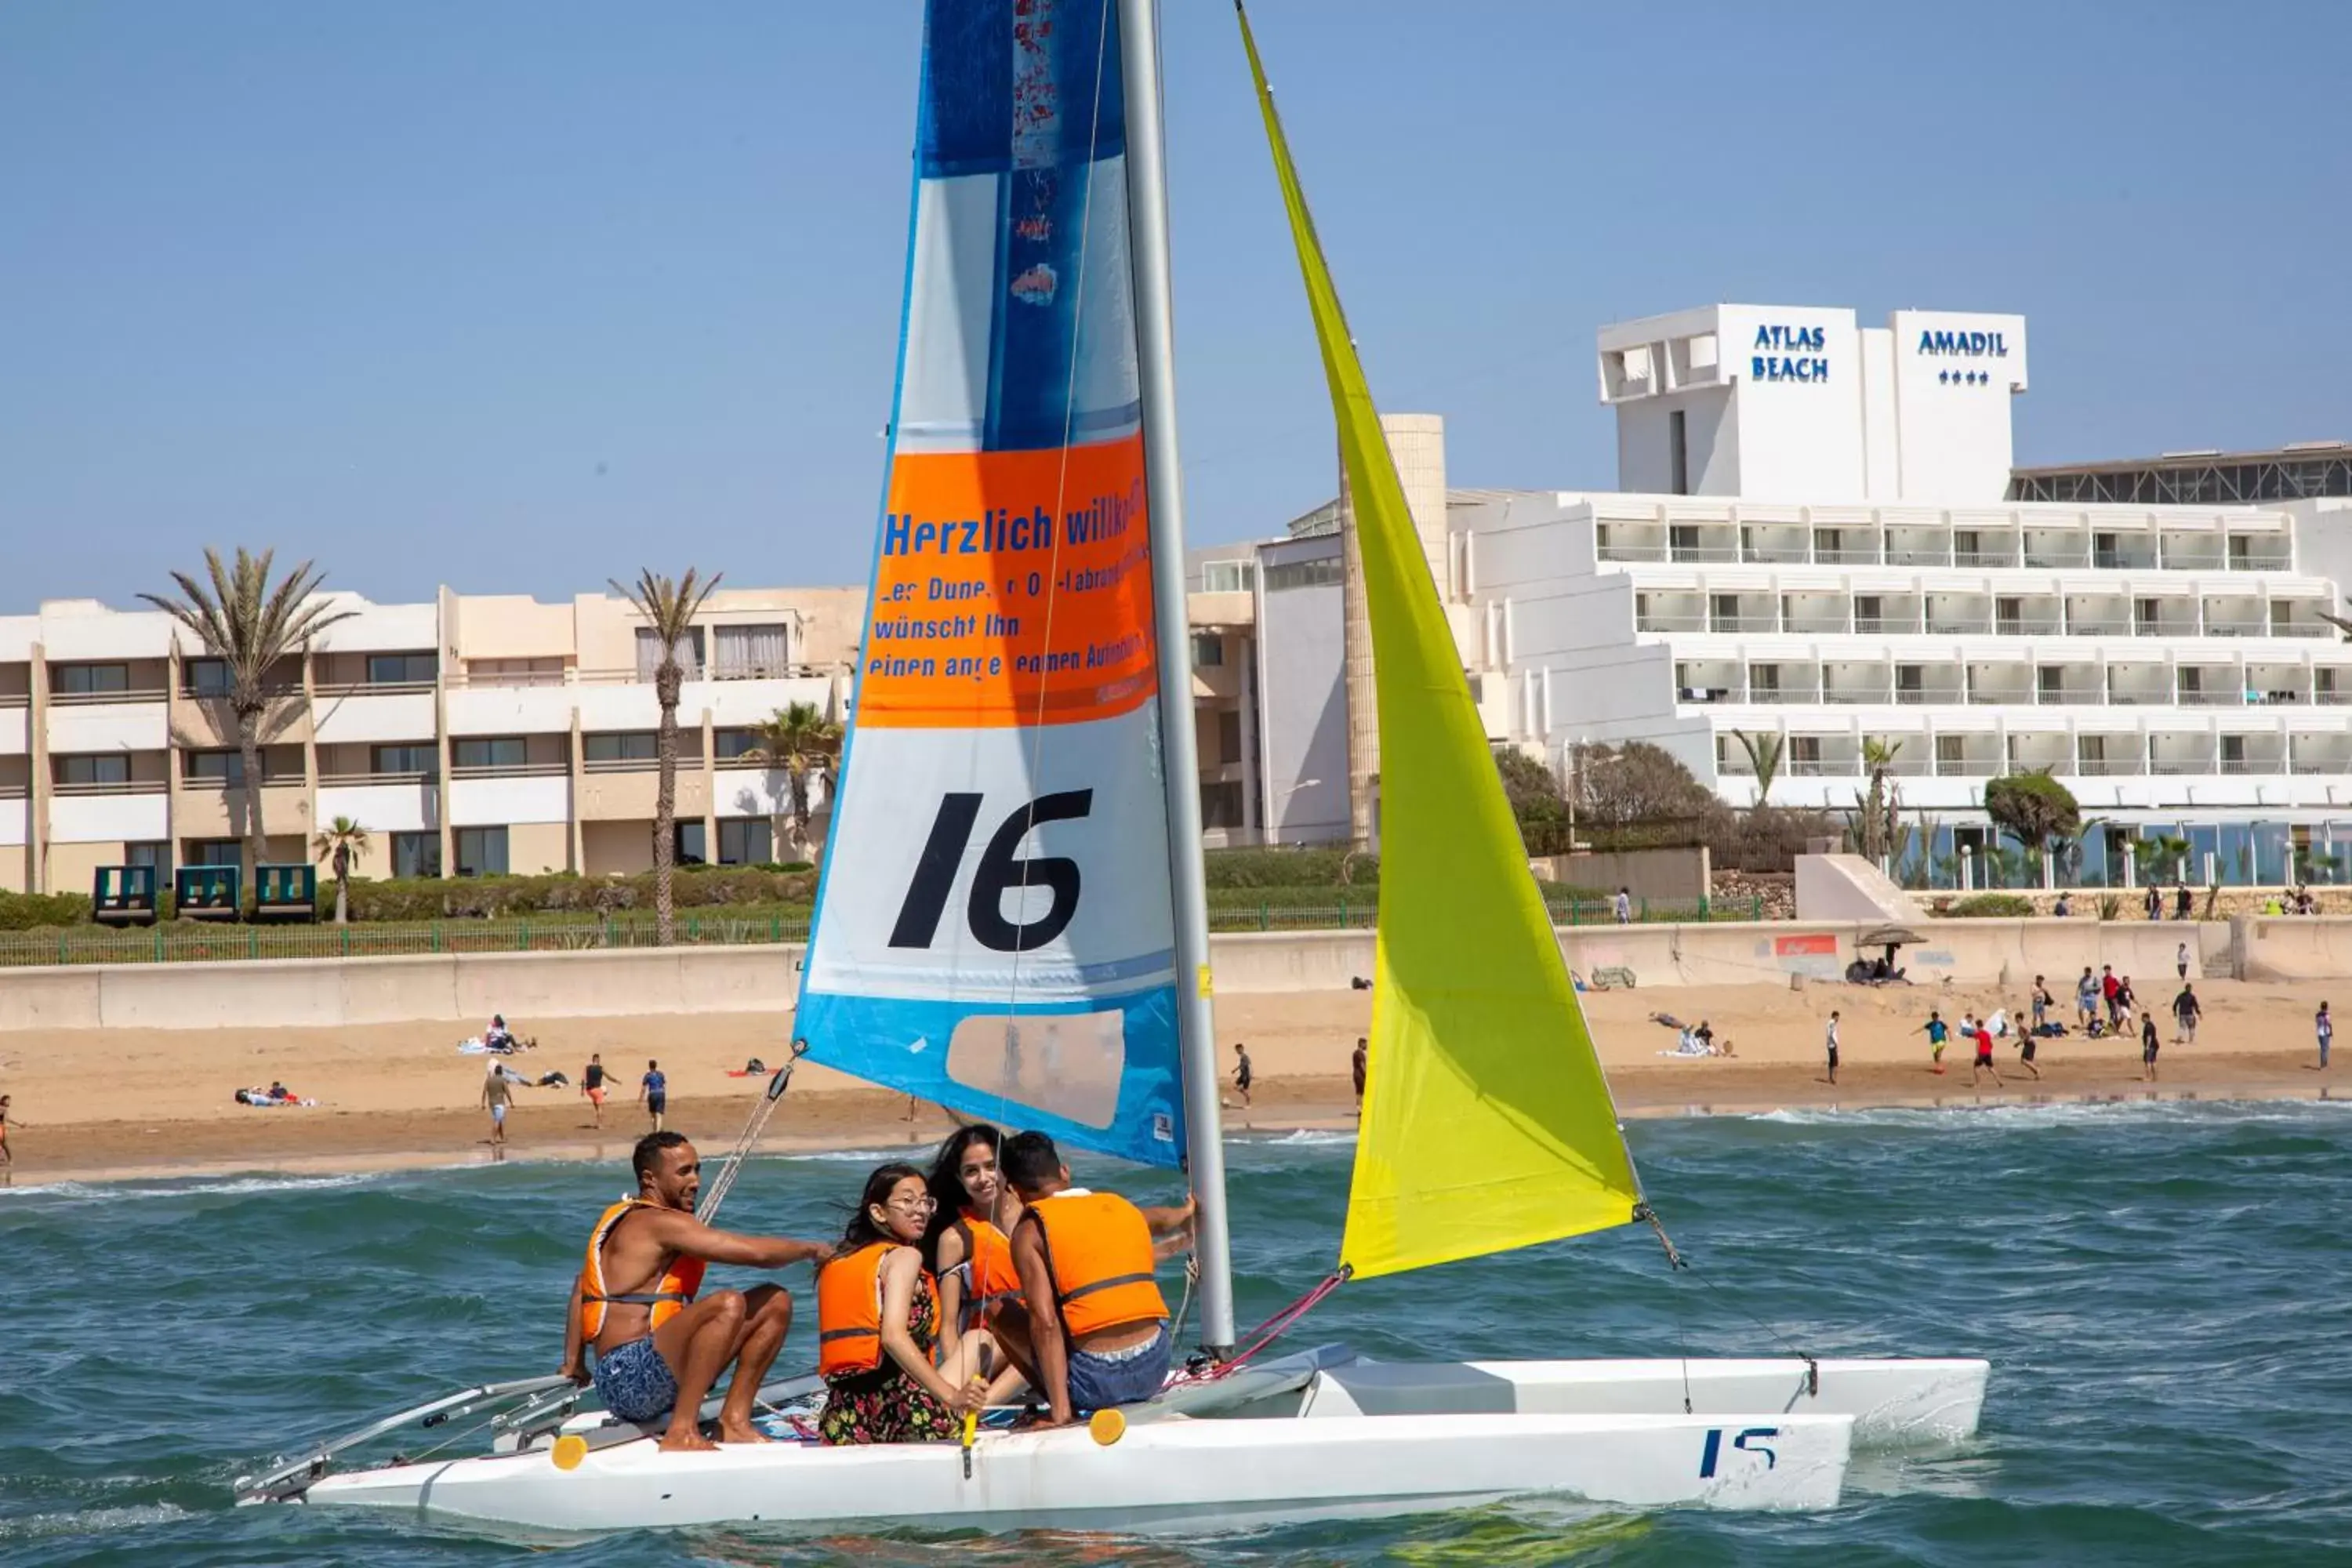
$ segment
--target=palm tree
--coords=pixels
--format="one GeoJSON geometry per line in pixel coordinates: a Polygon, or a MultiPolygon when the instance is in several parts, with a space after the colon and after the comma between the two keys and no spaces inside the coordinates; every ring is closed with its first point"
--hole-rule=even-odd
{"type": "Polygon", "coordinates": [[[1905,742],[1879,737],[1864,737],[1861,748],[1862,760],[1869,780],[1868,798],[1864,806],[1863,856],[1875,865],[1892,854],[1895,824],[1899,813],[1899,799],[1887,779],[1905,742]]]}
{"type": "Polygon", "coordinates": [[[353,861],[370,847],[370,833],[353,818],[338,815],[313,837],[312,847],[314,858],[321,861],[331,860],[331,872],[336,883],[335,923],[348,923],[348,878],[353,861]]]}
{"type": "Polygon", "coordinates": [[[614,581],[612,585],[643,615],[660,645],[660,658],[654,676],[658,706],[657,751],[658,777],[653,844],[656,881],[656,945],[672,945],[675,935],[673,889],[677,742],[677,712],[684,679],[677,647],[689,636],[693,620],[721,579],[719,573],[702,580],[691,566],[678,581],[644,568],[633,587],[614,581]]]}
{"type": "MultiPolygon", "coordinates": [[[[843,738],[840,726],[824,718],[821,709],[810,702],[793,702],[754,728],[755,744],[743,754],[785,773],[788,783],[787,806],[792,827],[790,841],[796,852],[791,858],[818,859],[819,850],[811,835],[810,780],[813,773],[826,780],[830,795],[834,765],[843,738]]],[[[780,852],[787,838],[781,830],[785,811],[772,815],[772,847],[780,860],[787,858],[780,852]]]]}
{"type": "Polygon", "coordinates": [[[1784,737],[1777,732],[1752,734],[1743,731],[1733,731],[1733,735],[1746,752],[1758,783],[1757,805],[1764,805],[1780,767],[1784,752],[1784,737]]]}
{"type": "Polygon", "coordinates": [[[139,596],[171,616],[226,668],[226,689],[220,700],[233,717],[241,762],[247,870],[252,876],[267,855],[262,806],[260,746],[283,730],[299,710],[299,700],[267,684],[279,661],[300,654],[320,631],[357,613],[335,609],[316,596],[325,576],[306,559],[271,587],[272,549],[255,555],[239,546],[232,567],[225,567],[215,549],[205,550],[209,587],[184,572],[171,574],[182,593],[178,599],[143,593],[139,596]]]}

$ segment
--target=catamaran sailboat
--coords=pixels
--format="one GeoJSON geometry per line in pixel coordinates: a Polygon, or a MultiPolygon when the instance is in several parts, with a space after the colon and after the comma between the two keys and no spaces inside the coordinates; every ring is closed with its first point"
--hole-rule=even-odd
{"type": "MultiPolygon", "coordinates": [[[[550,1378],[468,1390],[397,1415],[240,1484],[246,1500],[370,1506],[564,1531],[717,1523],[1196,1531],[1451,1507],[1532,1493],[1613,1504],[1810,1510],[1836,1504],[1853,1447],[1953,1441],[1975,1432],[1989,1368],[1982,1361],[1702,1360],[1371,1363],[1334,1348],[1264,1357],[1234,1332],[1188,662],[1154,0],[929,0],[893,445],[852,730],[795,1023],[811,1059],[966,1113],[1146,1164],[1189,1172],[1203,1358],[1155,1398],[1070,1429],[986,1429],[960,1455],[931,1446],[827,1447],[804,1440],[672,1455],[550,1378]],[[490,1452],[336,1472],[344,1446],[488,1410],[490,1452]]],[[[1323,352],[1358,531],[1382,742],[1381,898],[1369,1080],[1336,1285],[1652,1219],[1503,793],[1244,19],[1243,33],[1323,352]]],[[[778,1403],[816,1392],[807,1380],[762,1391],[778,1403]]]]}

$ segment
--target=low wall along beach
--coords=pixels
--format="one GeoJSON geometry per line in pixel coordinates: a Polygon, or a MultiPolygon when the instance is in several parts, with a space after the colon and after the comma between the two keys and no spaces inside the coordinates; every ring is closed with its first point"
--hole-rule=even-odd
{"type": "MultiPolygon", "coordinates": [[[[0,1029],[336,1027],[442,1019],[479,1022],[495,1011],[532,1019],[785,1011],[796,994],[802,947],[788,944],[556,952],[28,968],[0,971],[0,1029]]],[[[2238,917],[2227,923],[2038,919],[1916,921],[1923,942],[1901,955],[1913,980],[2021,984],[2041,973],[2059,990],[2085,966],[2109,965],[2147,984],[2172,975],[2179,944],[2189,942],[2191,975],[2294,981],[2352,974],[2352,917],[2238,917]]],[[[1841,978],[1861,927],[1852,922],[1719,923],[1562,928],[1561,949],[1579,975],[1644,986],[1719,986],[1841,978]]],[[[1211,939],[1215,988],[1226,995],[1344,992],[1373,972],[1373,936],[1369,931],[1222,935],[1211,939]]]]}

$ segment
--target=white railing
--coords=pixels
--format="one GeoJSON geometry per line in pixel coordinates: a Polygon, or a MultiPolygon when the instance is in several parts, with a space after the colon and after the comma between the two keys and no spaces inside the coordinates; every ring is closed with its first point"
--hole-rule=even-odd
{"type": "Polygon", "coordinates": [[[1859,758],[1791,758],[1784,762],[1783,770],[1790,777],[1859,777],[1861,773],[1859,758]]]}
{"type": "Polygon", "coordinates": [[[1706,629],[1717,633],[1771,633],[1780,630],[1776,617],[1769,616],[1715,616],[1710,617],[1710,624],[1706,629]]]}
{"type": "Polygon", "coordinates": [[[1890,548],[1886,553],[1886,563],[1891,565],[1940,566],[1948,564],[1952,559],[1952,551],[1947,546],[1942,548],[1890,548]]]}
{"type": "Polygon", "coordinates": [[[1853,705],[1890,705],[1893,700],[1893,693],[1890,688],[1864,689],[1845,689],[1825,685],[1822,697],[1827,703],[1853,705]]]}
{"type": "Polygon", "coordinates": [[[1707,617],[1703,615],[1671,615],[1647,614],[1636,616],[1637,632],[1704,632],[1708,630],[1707,617]]]}
{"type": "Polygon", "coordinates": [[[2127,616],[2123,618],[2086,617],[2071,620],[2066,629],[2069,636],[2133,636],[2133,624],[2127,616]]]}
{"type": "Polygon", "coordinates": [[[2144,773],[2146,767],[2144,758],[2129,757],[2126,758],[2083,758],[2074,764],[2073,771],[2080,776],[2136,776],[2144,773]]]}
{"type": "Polygon", "coordinates": [[[73,783],[61,782],[52,784],[50,793],[60,797],[165,794],[168,789],[168,781],[161,778],[116,781],[73,783]]]}
{"type": "Polygon", "coordinates": [[[2282,757],[2225,757],[2221,760],[2220,772],[2225,774],[2275,774],[2286,772],[2285,759],[2282,757]]]}
{"type": "Polygon", "coordinates": [[[436,773],[431,770],[384,772],[321,772],[319,781],[321,787],[352,787],[374,785],[422,785],[436,783],[436,773]]]}
{"type": "Polygon", "coordinates": [[[1811,559],[1809,551],[1802,545],[1790,546],[1752,546],[1744,548],[1743,560],[1749,563],[1805,563],[1811,559]]]}
{"type": "Polygon", "coordinates": [[[1881,563],[1881,552],[1875,549],[1838,548],[1834,549],[1817,549],[1813,553],[1812,560],[1819,564],[1861,565],[1874,565],[1881,563]]]}
{"type": "Polygon", "coordinates": [[[1676,545],[1670,547],[1670,559],[1676,563],[1738,563],[1740,559],[1740,552],[1737,546],[1728,546],[1676,545]]]}
{"type": "Polygon", "coordinates": [[[1896,688],[1894,698],[1897,705],[1958,705],[1967,701],[1964,688],[1948,687],[1896,688]]]}
{"type": "Polygon", "coordinates": [[[2210,774],[2217,771],[2215,759],[2209,757],[2190,759],[2151,757],[2148,766],[2150,773],[2161,776],[2172,776],[2210,774]]]}
{"type": "Polygon", "coordinates": [[[2037,705],[2098,705],[2105,700],[2102,691],[2063,688],[2042,688],[2036,690],[2035,699],[2037,705]]]}
{"type": "Polygon", "coordinates": [[[480,779],[562,776],[570,773],[569,762],[455,765],[450,769],[453,779],[469,780],[480,779]]]}
{"type": "Polygon", "coordinates": [[[1664,544],[1604,543],[1598,546],[1598,558],[1604,562],[1649,563],[1664,563],[1669,559],[1664,544]]]}
{"type": "Polygon", "coordinates": [[[1757,704],[1800,705],[1819,703],[1821,700],[1818,689],[1811,688],[1751,688],[1746,700],[1757,704]]]}
{"type": "Polygon", "coordinates": [[[142,688],[133,689],[83,692],[73,693],[52,691],[48,699],[50,705],[61,707],[161,702],[167,699],[167,690],[163,688],[142,688]]]}
{"type": "Polygon", "coordinates": [[[1859,634],[1900,635],[1918,635],[1922,628],[1922,621],[1918,616],[1864,616],[1856,615],[1853,624],[1854,631],[1859,634]]]}

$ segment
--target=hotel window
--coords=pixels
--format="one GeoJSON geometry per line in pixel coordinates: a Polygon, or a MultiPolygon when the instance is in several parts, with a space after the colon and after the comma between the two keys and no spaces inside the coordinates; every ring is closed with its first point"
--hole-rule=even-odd
{"type": "Polygon", "coordinates": [[[1668,417],[1668,447],[1669,494],[1689,495],[1688,457],[1686,415],[1685,410],[1677,409],[1670,412],[1668,417]]]}
{"type": "Polygon", "coordinates": [[[1192,662],[1194,668],[1220,667],[1223,664],[1223,641],[1222,634],[1213,633],[1194,633],[1192,637],[1192,662]]]}
{"type": "Polygon", "coordinates": [[[788,672],[790,628],[782,623],[716,627],[716,655],[714,673],[720,679],[782,677],[788,672]]]}
{"type": "Polygon", "coordinates": [[[1791,736],[1787,742],[1792,764],[1800,764],[1805,769],[1817,768],[1821,759],[1820,737],[1811,736],[1791,736]]]}
{"type": "Polygon", "coordinates": [[[430,684],[436,679],[437,669],[437,655],[430,652],[421,653],[373,654],[368,657],[366,683],[371,685],[430,684]]]}
{"type": "Polygon", "coordinates": [[[1777,694],[1780,689],[1780,669],[1777,664],[1765,663],[1750,666],[1749,683],[1751,692],[1760,697],[1766,694],[1777,694]]]}
{"type": "Polygon", "coordinates": [[[438,832],[399,832],[392,835],[392,875],[396,878],[438,878],[441,874],[441,856],[438,832]]]}
{"type": "Polygon", "coordinates": [[[1956,766],[1965,762],[1965,737],[1953,735],[1940,735],[1936,737],[1936,759],[1939,772],[1948,766],[1956,766]]]}
{"type": "Polygon", "coordinates": [[[527,760],[526,741],[520,737],[460,739],[453,742],[453,764],[459,769],[509,768],[524,766],[527,760]]]}
{"type": "Polygon", "coordinates": [[[1269,565],[1265,573],[1264,584],[1268,594],[1302,587],[1338,585],[1342,581],[1342,563],[1337,555],[1328,557],[1269,565]]]}
{"type": "Polygon", "coordinates": [[[172,869],[171,847],[168,841],[129,842],[125,846],[125,864],[131,867],[143,867],[154,870],[159,884],[169,881],[172,869]]]}
{"type": "Polygon", "coordinates": [[[1206,593],[1247,592],[1252,586],[1254,563],[1243,560],[1227,560],[1204,563],[1202,568],[1202,591],[1206,593]]]}
{"type": "Polygon", "coordinates": [[[1224,764],[1243,762],[1242,715],[1238,710],[1223,710],[1217,714],[1217,729],[1220,762],[1224,764]]]}
{"type": "Polygon", "coordinates": [[[723,865],[754,865],[773,862],[772,825],[767,818],[722,819],[719,824],[719,863],[723,865]]]}
{"type": "MultiPolygon", "coordinates": [[[[663,656],[662,645],[656,633],[651,627],[639,627],[635,632],[636,679],[649,683],[655,679],[663,656]]],[[[704,631],[700,628],[690,628],[677,647],[677,659],[685,679],[699,679],[706,662],[704,631]]]]}
{"type": "Polygon", "coordinates": [[[236,838],[192,839],[185,863],[188,867],[228,867],[243,868],[243,842],[236,838]]]}
{"type": "Polygon", "coordinates": [[[123,753],[57,756],[54,760],[54,778],[58,784],[89,786],[128,784],[130,780],[130,758],[123,753]]]}
{"type": "Polygon", "coordinates": [[[129,689],[128,664],[79,664],[59,666],[57,670],[56,692],[62,696],[89,696],[127,692],[129,689]]]}
{"type": "Polygon", "coordinates": [[[713,745],[716,761],[724,762],[737,759],[760,748],[761,742],[758,732],[746,729],[719,729],[713,731],[713,745]]]}
{"type": "Polygon", "coordinates": [[[1209,829],[1232,829],[1243,826],[1243,802],[1242,786],[1238,782],[1203,783],[1200,787],[1202,826],[1209,829]]]}
{"type": "Polygon", "coordinates": [[[377,744],[371,749],[371,773],[377,774],[432,774],[437,765],[437,747],[431,743],[377,744]]]}
{"type": "Polygon", "coordinates": [[[213,698],[227,696],[232,683],[226,660],[213,658],[189,658],[183,664],[183,689],[186,695],[200,698],[213,698]]]}
{"type": "Polygon", "coordinates": [[[583,737],[583,753],[586,763],[617,763],[630,762],[650,762],[657,759],[657,736],[651,732],[590,734],[583,737]]]}
{"type": "Polygon", "coordinates": [[[506,874],[509,869],[509,829],[504,826],[458,828],[454,836],[458,876],[467,877],[506,874]]]}
{"type": "Polygon", "coordinates": [[[674,862],[682,866],[700,866],[708,863],[704,824],[699,820],[677,822],[674,826],[674,862]]]}

